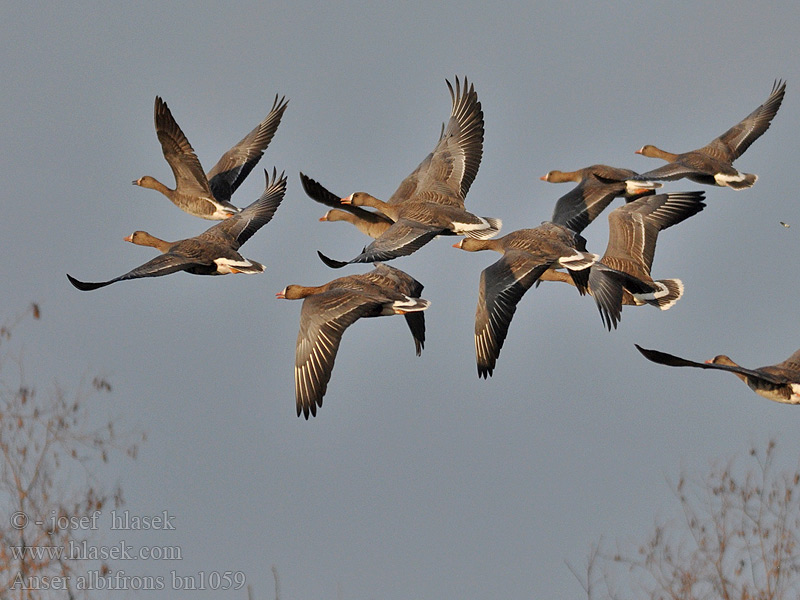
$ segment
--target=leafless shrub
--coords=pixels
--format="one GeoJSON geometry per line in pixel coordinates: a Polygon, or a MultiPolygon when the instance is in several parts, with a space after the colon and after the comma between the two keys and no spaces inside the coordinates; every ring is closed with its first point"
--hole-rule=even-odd
{"type": "Polygon", "coordinates": [[[605,551],[600,543],[591,549],[585,576],[581,576],[570,566],[580,581],[589,599],[711,600],[797,600],[800,596],[800,469],[780,470],[776,468],[776,443],[770,440],[765,450],[751,449],[746,458],[746,465],[738,468],[734,459],[713,467],[707,476],[691,477],[684,472],[672,489],[681,509],[681,517],[671,522],[658,523],[649,537],[639,548],[605,551]]]}
{"type": "Polygon", "coordinates": [[[42,394],[25,379],[21,366],[9,350],[9,340],[26,315],[40,319],[40,307],[33,303],[27,311],[0,328],[0,597],[24,600],[55,597],[73,598],[81,594],[72,583],[77,564],[57,549],[88,542],[97,530],[90,528],[91,517],[106,507],[119,507],[123,501],[121,489],[105,490],[94,473],[100,462],[108,462],[111,452],[121,452],[135,458],[137,445],[118,436],[111,421],[95,426],[88,401],[94,395],[112,392],[109,383],[100,377],[72,392],[58,386],[42,394]]]}

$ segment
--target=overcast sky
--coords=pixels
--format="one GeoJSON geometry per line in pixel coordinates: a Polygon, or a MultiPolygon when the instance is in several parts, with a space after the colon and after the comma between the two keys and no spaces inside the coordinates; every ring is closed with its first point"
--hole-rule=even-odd
{"type": "MultiPolygon", "coordinates": [[[[12,3],[0,7],[0,45],[4,58],[2,91],[4,219],[0,220],[2,304],[4,319],[37,300],[44,318],[20,332],[26,375],[42,389],[57,383],[71,389],[95,373],[107,377],[115,392],[95,398],[97,416],[149,435],[137,461],[117,457],[110,482],[120,482],[132,515],[174,514],[177,531],[141,534],[100,531],[108,543],[181,545],[181,563],[151,560],[114,565],[134,576],[243,571],[259,599],[273,597],[272,564],[280,573],[283,599],[579,598],[583,592],[564,562],[581,565],[596,540],[642,540],[658,515],[671,515],[676,503],[666,483],[683,467],[703,473],[711,463],[776,437],[789,465],[797,462],[799,409],[762,400],[730,374],[655,366],[636,353],[634,342],[701,361],[723,352],[750,368],[780,362],[800,347],[798,325],[800,210],[794,177],[800,157],[800,63],[796,57],[800,10],[788,0],[757,11],[749,2],[673,5],[567,3],[293,2],[189,3],[12,3]],[[386,199],[435,144],[451,105],[445,81],[459,75],[473,81],[485,114],[484,159],[465,204],[475,214],[503,218],[504,232],[540,224],[569,187],[539,181],[545,172],[602,163],[645,171],[662,163],[633,154],[646,142],[677,152],[701,147],[765,101],[776,77],[788,80],[785,102],[769,130],[735,164],[760,178],[750,191],[707,188],[707,210],[660,235],[652,275],[682,278],[686,294],[670,311],[627,307],[618,331],[605,331],[593,301],[560,284],[543,284],[521,300],[492,379],[477,378],[472,336],[479,275],[498,255],[457,251],[446,237],[392,263],[425,283],[427,344],[419,359],[402,318],[362,320],[346,331],[323,407],[312,421],[296,418],[292,370],[301,303],[274,299],[290,283],[315,285],[368,266],[333,271],[318,260],[316,250],[341,260],[355,256],[368,239],[346,224],[317,222],[325,210],[304,195],[297,174],[301,170],[341,196],[361,189],[386,199]],[[274,219],[243,246],[244,255],[267,265],[261,276],[199,277],[181,273],[79,293],[65,278],[104,281],[150,259],[154,251],[122,242],[136,228],[170,240],[194,236],[212,224],[181,212],[157,192],[130,185],[146,173],[173,184],[153,127],[153,98],[163,96],[207,169],[266,115],[277,92],[291,99],[282,123],[259,166],[232,199],[240,207],[258,198],[264,186],[263,168],[287,170],[289,190],[274,219]]],[[[584,232],[591,250],[602,254],[606,243],[606,214],[584,232]]],[[[242,592],[185,594],[186,598],[244,598],[242,592]]],[[[682,180],[664,187],[670,192],[702,188],[682,180]]]]}

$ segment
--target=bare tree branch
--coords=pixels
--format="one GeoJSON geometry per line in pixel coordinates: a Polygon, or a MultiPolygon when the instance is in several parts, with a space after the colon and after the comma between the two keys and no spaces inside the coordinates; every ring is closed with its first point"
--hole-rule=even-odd
{"type": "Polygon", "coordinates": [[[752,449],[747,458],[748,465],[737,467],[737,461],[731,460],[722,465],[713,466],[709,474],[697,478],[683,473],[672,490],[680,505],[682,520],[657,523],[648,539],[636,549],[619,550],[613,553],[602,550],[602,542],[592,548],[589,555],[586,580],[580,578],[576,569],[568,565],[581,584],[588,599],[713,600],[796,600],[800,595],[800,471],[797,466],[789,471],[777,471],[777,445],[771,440],[763,451],[752,449]],[[603,570],[603,578],[592,576],[598,567],[603,570]]]}
{"type": "Polygon", "coordinates": [[[25,600],[45,598],[74,598],[78,592],[72,578],[81,563],[64,552],[72,544],[89,543],[95,532],[90,528],[73,526],[79,519],[89,519],[108,503],[118,506],[123,502],[120,489],[106,491],[96,475],[99,464],[105,461],[111,452],[120,451],[135,457],[137,443],[116,434],[112,422],[94,427],[89,400],[93,395],[111,392],[110,384],[96,377],[91,386],[81,386],[76,392],[68,392],[59,386],[41,395],[27,382],[20,361],[10,354],[8,342],[26,315],[38,320],[42,314],[37,304],[33,304],[25,311],[0,328],[0,340],[3,344],[0,354],[0,588],[3,592],[0,596],[25,600]],[[17,374],[9,373],[8,364],[17,364],[17,374]],[[60,581],[59,589],[46,589],[54,581],[60,581]]]}

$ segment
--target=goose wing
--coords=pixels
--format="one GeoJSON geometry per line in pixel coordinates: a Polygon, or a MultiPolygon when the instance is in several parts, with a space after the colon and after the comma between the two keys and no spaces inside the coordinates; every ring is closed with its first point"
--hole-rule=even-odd
{"type": "Polygon", "coordinates": [[[529,253],[515,250],[508,250],[502,258],[482,271],[479,286],[479,294],[475,325],[475,345],[477,365],[479,377],[486,378],[491,376],[518,303],[522,297],[548,267],[552,261],[548,262],[537,260],[529,253]]]}
{"type": "Polygon", "coordinates": [[[446,82],[451,95],[452,105],[451,115],[434,149],[402,183],[389,200],[390,203],[402,202],[411,198],[464,208],[464,199],[477,173],[482,156],[484,129],[483,113],[474,88],[465,77],[463,84],[456,77],[455,87],[448,81],[446,82]]]}
{"type": "Polygon", "coordinates": [[[209,185],[214,197],[220,201],[230,201],[232,195],[260,160],[265,150],[270,143],[280,123],[288,102],[284,97],[278,98],[277,93],[271,110],[264,120],[234,146],[224,154],[207,174],[209,185]]]}
{"type": "Polygon", "coordinates": [[[138,267],[121,276],[102,282],[85,282],[78,280],[68,274],[66,275],[73,286],[82,291],[89,291],[104,287],[113,283],[124,280],[148,277],[157,277],[173,273],[179,271],[183,271],[206,263],[198,263],[197,260],[188,257],[170,253],[166,253],[158,256],[138,267]]]}
{"type": "Polygon", "coordinates": [[[351,289],[335,288],[306,298],[303,302],[300,317],[300,327],[297,339],[294,371],[297,415],[303,414],[307,420],[310,415],[315,416],[317,408],[322,406],[323,398],[330,380],[336,355],[345,329],[361,317],[378,315],[382,308],[382,302],[362,295],[351,289]]]}

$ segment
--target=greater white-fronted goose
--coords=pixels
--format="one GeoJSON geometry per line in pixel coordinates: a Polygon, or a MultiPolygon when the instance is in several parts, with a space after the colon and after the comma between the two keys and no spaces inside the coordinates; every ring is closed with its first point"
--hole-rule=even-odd
{"type": "Polygon", "coordinates": [[[388,265],[376,264],[374,269],[367,273],[339,278],[320,286],[289,285],[275,296],[286,299],[304,299],[301,311],[294,372],[297,416],[316,416],[317,407],[321,407],[344,330],[360,318],[384,316],[399,314],[404,315],[414,338],[417,354],[421,353],[425,337],[425,325],[423,311],[428,308],[430,302],[419,297],[424,286],[409,275],[388,265]]]}
{"type": "Polygon", "coordinates": [[[452,101],[451,116],[435,148],[400,185],[387,203],[364,192],[356,192],[342,199],[342,203],[350,206],[375,208],[394,223],[352,260],[344,262],[330,259],[319,253],[328,266],[340,267],[346,264],[387,260],[410,254],[438,235],[447,234],[464,235],[481,239],[492,237],[499,232],[502,222],[498,219],[479,217],[465,210],[464,200],[477,172],[481,160],[484,132],[483,113],[474,88],[465,77],[463,88],[456,77],[455,88],[447,81],[452,101]]]}
{"type": "Polygon", "coordinates": [[[613,167],[601,164],[596,164],[579,170],[566,172],[557,170],[550,171],[539,179],[553,183],[575,182],[579,184],[556,202],[551,221],[569,228],[579,234],[617,197],[623,197],[627,202],[646,194],[652,194],[663,184],[653,182],[633,180],[639,174],[629,169],[613,167]]]}
{"type": "Polygon", "coordinates": [[[478,373],[479,377],[486,378],[491,376],[517,305],[524,294],[550,266],[566,267],[575,279],[575,283],[581,293],[585,292],[586,278],[580,275],[597,260],[599,256],[577,249],[585,246],[582,238],[567,228],[546,221],[536,228],[517,230],[494,240],[484,240],[465,238],[453,246],[468,251],[493,250],[503,254],[502,258],[481,272],[475,324],[475,345],[478,373]]]}
{"type": "Polygon", "coordinates": [[[161,276],[180,271],[201,275],[222,275],[232,273],[259,273],[265,271],[262,264],[242,257],[237,251],[257,230],[270,221],[285,195],[286,179],[283,173],[278,177],[274,170],[271,180],[265,170],[266,187],[260,198],[246,208],[195,237],[173,242],[167,242],[142,231],[137,231],[125,239],[135,244],[154,247],[161,251],[161,255],[121,276],[102,282],[82,282],[67,274],[70,282],[79,290],[90,291],[122,280],[161,276]]]}
{"type": "Polygon", "coordinates": [[[680,367],[694,367],[704,369],[714,369],[732,372],[743,381],[754,391],[759,395],[773,401],[789,404],[800,404],[800,349],[786,360],[778,364],[754,369],[749,369],[742,367],[725,355],[719,355],[703,363],[688,360],[669,354],[655,350],[647,349],[635,345],[638,350],[648,359],[659,364],[680,367]]]}
{"type": "Polygon", "coordinates": [[[230,203],[231,196],[258,162],[275,134],[287,105],[288,101],[276,95],[272,108],[264,120],[237,144],[225,153],[208,173],[204,173],[200,162],[188,140],[174,119],[166,103],[160,97],[156,97],[154,110],[156,131],[165,158],[172,169],[175,179],[175,189],[171,189],[151,176],[144,176],[134,181],[134,185],[157,190],[166,196],[178,207],[192,215],[211,220],[223,220],[236,213],[239,209],[230,203]]]}
{"type": "Polygon", "coordinates": [[[341,197],[332,193],[319,183],[301,172],[300,177],[303,188],[307,195],[314,200],[332,208],[319,221],[344,221],[352,224],[363,233],[374,239],[378,237],[392,225],[393,221],[381,213],[367,210],[363,208],[341,203],[341,197]]]}
{"type": "Polygon", "coordinates": [[[668,164],[640,175],[641,179],[654,180],[676,180],[684,177],[703,184],[730,187],[737,190],[751,187],[758,178],[755,174],[741,173],[732,166],[733,161],[742,155],[752,143],[766,131],[781,105],[785,92],[786,83],[776,79],[771,93],[767,100],[739,123],[700,149],[680,154],[669,153],[652,145],[646,145],[636,151],[637,154],[666,160],[668,164]]]}
{"type": "MultiPolygon", "coordinates": [[[[588,289],[595,299],[604,324],[609,329],[616,328],[621,316],[621,305],[638,305],[649,304],[666,311],[679,300],[685,288],[679,279],[653,280],[651,276],[652,263],[659,232],[696,214],[705,208],[704,191],[660,194],[645,196],[615,209],[609,213],[609,239],[605,253],[601,259],[590,267],[588,278],[588,289]]],[[[573,282],[567,275],[550,269],[539,279],[573,282]]]]}

